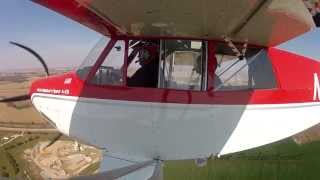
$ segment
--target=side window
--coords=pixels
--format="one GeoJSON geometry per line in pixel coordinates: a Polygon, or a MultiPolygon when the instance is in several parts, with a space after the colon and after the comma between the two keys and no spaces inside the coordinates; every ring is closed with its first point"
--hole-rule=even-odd
{"type": "Polygon", "coordinates": [[[97,59],[109,42],[110,40],[110,38],[106,37],[104,37],[99,40],[99,41],[92,49],[82,63],[79,68],[78,67],[76,72],[80,79],[85,80],[86,77],[97,60],[97,59]]]}
{"type": "Polygon", "coordinates": [[[272,67],[269,61],[266,51],[263,49],[255,49],[249,48],[246,54],[246,58],[240,59],[234,55],[230,47],[224,44],[218,44],[216,51],[217,67],[215,73],[215,77],[214,84],[215,90],[233,90],[256,89],[270,89],[276,87],[276,83],[272,69],[272,67]]]}
{"type": "Polygon", "coordinates": [[[204,74],[206,66],[206,51],[205,43],[201,41],[181,40],[164,40],[162,44],[162,53],[160,69],[159,84],[160,88],[166,88],[186,90],[203,90],[206,83],[206,79],[204,74]]]}
{"type": "Polygon", "coordinates": [[[122,85],[123,83],[123,71],[124,59],[125,45],[125,41],[121,40],[118,40],[112,49],[109,53],[106,58],[102,64],[98,69],[94,77],[91,81],[91,83],[99,85],[122,85]]]}
{"type": "Polygon", "coordinates": [[[159,56],[160,44],[160,40],[129,40],[128,58],[127,79],[127,85],[133,87],[149,87],[156,88],[158,83],[159,56]]]}

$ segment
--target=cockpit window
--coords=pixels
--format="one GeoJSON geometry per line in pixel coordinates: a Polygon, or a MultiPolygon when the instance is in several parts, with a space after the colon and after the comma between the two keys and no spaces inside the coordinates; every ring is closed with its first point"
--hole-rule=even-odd
{"type": "Polygon", "coordinates": [[[85,79],[93,66],[104,49],[109,42],[110,40],[110,38],[106,37],[104,37],[99,40],[99,41],[89,53],[83,62],[77,70],[76,72],[80,79],[85,80],[85,79]]]}
{"type": "Polygon", "coordinates": [[[127,85],[134,87],[143,87],[164,88],[184,90],[205,90],[206,80],[206,43],[202,41],[180,40],[131,40],[129,42],[128,57],[127,80],[127,85]]]}
{"type": "Polygon", "coordinates": [[[268,89],[275,88],[276,84],[271,64],[270,63],[265,49],[249,48],[244,58],[240,58],[234,55],[230,47],[224,44],[218,44],[216,50],[217,67],[215,73],[215,77],[214,84],[215,90],[233,90],[256,89],[268,89]]]}
{"type": "Polygon", "coordinates": [[[127,85],[133,87],[151,87],[156,88],[158,83],[158,79],[159,51],[160,49],[159,44],[160,44],[159,40],[129,40],[128,58],[127,79],[127,85]]]}
{"type": "Polygon", "coordinates": [[[204,90],[206,82],[206,45],[203,41],[180,40],[164,40],[162,44],[162,55],[161,59],[159,80],[160,84],[158,85],[162,88],[166,88],[185,90],[204,90]]]}
{"type": "Polygon", "coordinates": [[[99,85],[122,85],[123,83],[123,71],[124,59],[125,45],[125,41],[121,40],[118,40],[107,56],[102,64],[98,69],[95,75],[91,81],[91,83],[99,85]]]}

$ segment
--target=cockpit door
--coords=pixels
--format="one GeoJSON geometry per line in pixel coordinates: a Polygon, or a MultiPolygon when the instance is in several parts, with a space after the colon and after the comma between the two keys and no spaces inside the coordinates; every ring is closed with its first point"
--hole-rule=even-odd
{"type": "Polygon", "coordinates": [[[161,43],[161,51],[159,67],[158,86],[160,88],[172,89],[183,90],[189,90],[200,91],[206,89],[207,75],[207,70],[206,43],[202,41],[180,40],[162,40],[161,43]]]}

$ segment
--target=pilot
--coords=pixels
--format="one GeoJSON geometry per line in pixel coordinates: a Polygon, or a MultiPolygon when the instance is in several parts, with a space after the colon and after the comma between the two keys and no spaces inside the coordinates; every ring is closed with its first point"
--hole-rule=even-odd
{"type": "Polygon", "coordinates": [[[134,63],[139,63],[141,67],[136,71],[132,77],[127,79],[128,86],[143,87],[157,87],[158,82],[158,75],[159,53],[159,46],[151,41],[144,41],[144,42],[134,46],[133,49],[134,49],[130,55],[128,59],[129,64],[132,60],[133,60],[137,53],[138,55],[138,60],[134,63]]]}

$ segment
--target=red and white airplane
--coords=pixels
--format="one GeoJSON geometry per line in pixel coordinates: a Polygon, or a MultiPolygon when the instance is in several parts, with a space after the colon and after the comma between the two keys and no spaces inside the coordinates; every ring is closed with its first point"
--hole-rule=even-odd
{"type": "MultiPolygon", "coordinates": [[[[33,0],[33,1],[72,19],[100,33],[105,36],[92,51],[78,69],[66,74],[44,78],[33,82],[29,95],[19,96],[1,100],[3,102],[22,100],[30,98],[35,108],[63,134],[74,137],[106,150],[101,170],[106,172],[91,177],[101,178],[162,179],[162,163],[167,160],[199,159],[242,151],[274,142],[291,136],[320,123],[320,87],[319,83],[320,65],[318,61],[273,47],[314,29],[320,21],[317,1],[309,0],[246,0],[212,1],[206,0],[196,1],[166,0],[158,1],[142,0],[138,1],[126,0],[33,0]]],[[[15,43],[34,54],[45,64],[39,55],[26,46],[15,43]]]]}

